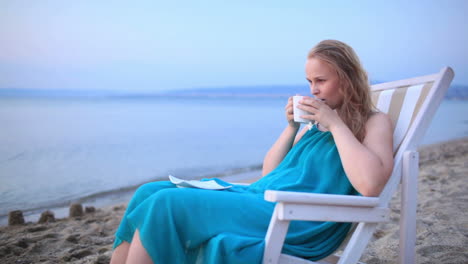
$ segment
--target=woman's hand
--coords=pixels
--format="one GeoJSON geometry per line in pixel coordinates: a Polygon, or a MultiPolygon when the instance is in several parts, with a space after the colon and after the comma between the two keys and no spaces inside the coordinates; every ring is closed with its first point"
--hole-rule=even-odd
{"type": "Polygon", "coordinates": [[[300,123],[295,122],[294,119],[293,99],[293,97],[289,97],[287,105],[285,106],[286,116],[289,126],[290,126],[297,129],[298,128],[300,127],[300,123]]]}
{"type": "Polygon", "coordinates": [[[336,125],[343,124],[343,122],[338,115],[336,111],[332,110],[325,102],[318,99],[312,98],[313,97],[304,96],[302,100],[299,103],[301,104],[297,107],[312,114],[308,115],[302,115],[301,117],[309,120],[318,122],[321,126],[327,128],[325,129],[330,130],[330,127],[336,125]]]}

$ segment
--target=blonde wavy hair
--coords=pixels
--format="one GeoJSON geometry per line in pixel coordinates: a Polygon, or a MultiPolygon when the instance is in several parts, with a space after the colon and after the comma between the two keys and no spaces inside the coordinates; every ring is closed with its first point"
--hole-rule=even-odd
{"type": "Polygon", "coordinates": [[[365,125],[367,121],[376,109],[371,100],[370,87],[367,73],[363,68],[358,57],[352,48],[343,42],[335,40],[323,40],[308,52],[308,59],[315,58],[322,60],[332,66],[336,71],[339,77],[340,83],[340,90],[344,97],[342,106],[337,110],[339,115],[352,132],[357,139],[362,142],[366,134],[365,125]]]}

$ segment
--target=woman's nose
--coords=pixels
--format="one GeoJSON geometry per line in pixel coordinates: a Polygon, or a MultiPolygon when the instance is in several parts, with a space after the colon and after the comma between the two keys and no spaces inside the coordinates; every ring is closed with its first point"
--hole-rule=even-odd
{"type": "Polygon", "coordinates": [[[317,86],[318,85],[315,85],[311,84],[310,87],[311,92],[314,96],[315,95],[319,94],[319,90],[317,86]]]}

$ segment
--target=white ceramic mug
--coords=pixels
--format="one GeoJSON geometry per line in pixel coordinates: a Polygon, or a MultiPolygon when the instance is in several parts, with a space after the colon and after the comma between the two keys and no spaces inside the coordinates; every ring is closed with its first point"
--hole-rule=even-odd
{"type": "Polygon", "coordinates": [[[294,120],[295,122],[304,123],[309,123],[312,121],[299,117],[302,115],[310,115],[310,113],[301,109],[298,108],[299,102],[299,101],[303,99],[304,96],[293,96],[293,108],[294,120]]]}

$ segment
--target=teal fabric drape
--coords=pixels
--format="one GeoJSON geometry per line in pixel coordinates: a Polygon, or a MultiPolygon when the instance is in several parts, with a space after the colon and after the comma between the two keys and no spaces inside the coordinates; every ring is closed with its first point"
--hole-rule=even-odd
{"type": "MultiPolygon", "coordinates": [[[[117,231],[114,248],[124,241],[131,242],[135,229],[139,230],[142,243],[155,263],[261,263],[263,254],[265,236],[275,204],[264,200],[264,190],[277,190],[337,194],[358,194],[353,188],[344,172],[337,149],[330,132],[323,132],[314,127],[292,148],[277,168],[250,186],[234,185],[232,188],[220,191],[186,188],[178,188],[168,181],[155,182],[142,185],[136,192],[129,204],[117,231]]],[[[283,249],[284,253],[314,260],[322,259],[335,251],[345,237],[350,227],[350,223],[291,221],[283,249]]]]}

